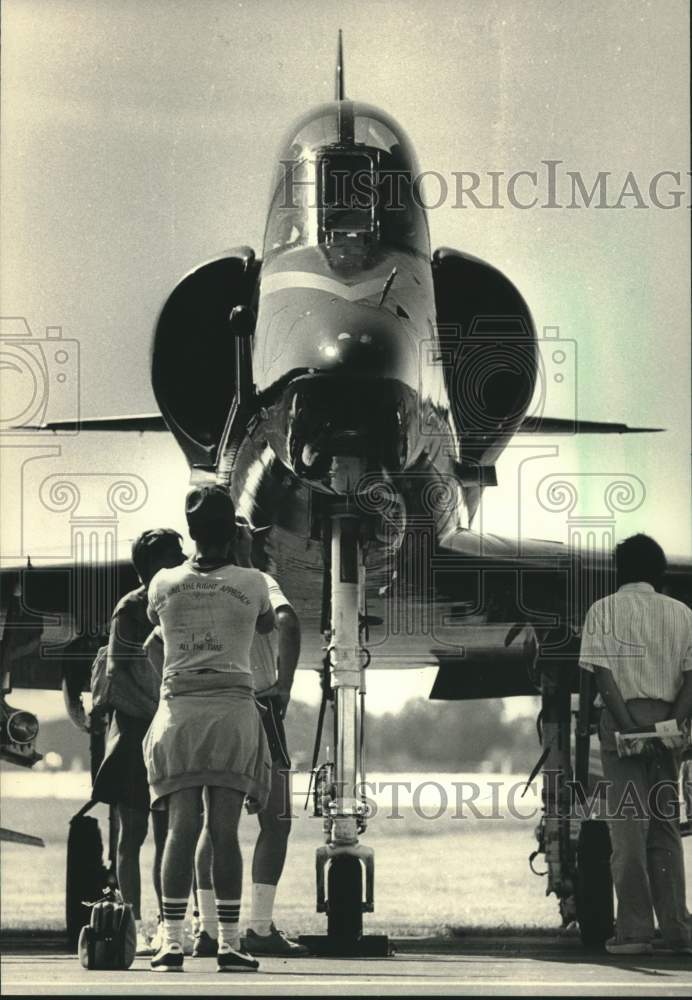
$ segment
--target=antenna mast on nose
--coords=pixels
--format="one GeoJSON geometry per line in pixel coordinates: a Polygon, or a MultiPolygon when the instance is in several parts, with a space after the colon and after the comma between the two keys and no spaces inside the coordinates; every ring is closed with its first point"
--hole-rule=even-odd
{"type": "Polygon", "coordinates": [[[339,29],[338,34],[337,57],[335,80],[335,100],[340,101],[345,100],[345,83],[343,57],[343,49],[342,30],[339,29]]]}

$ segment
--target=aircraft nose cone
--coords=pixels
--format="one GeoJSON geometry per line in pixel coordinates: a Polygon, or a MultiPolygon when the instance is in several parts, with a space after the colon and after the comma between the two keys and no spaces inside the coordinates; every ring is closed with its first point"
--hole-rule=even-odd
{"type": "Polygon", "coordinates": [[[307,318],[302,335],[311,345],[313,367],[325,373],[329,372],[347,375],[364,375],[398,379],[413,387],[416,374],[414,349],[402,325],[386,310],[361,306],[343,310],[334,310],[326,314],[307,318]]]}
{"type": "Polygon", "coordinates": [[[360,367],[365,366],[370,370],[387,367],[387,363],[390,352],[387,345],[383,343],[379,338],[374,340],[371,333],[350,332],[346,330],[322,336],[317,348],[320,359],[325,367],[345,366],[355,371],[360,367]]]}

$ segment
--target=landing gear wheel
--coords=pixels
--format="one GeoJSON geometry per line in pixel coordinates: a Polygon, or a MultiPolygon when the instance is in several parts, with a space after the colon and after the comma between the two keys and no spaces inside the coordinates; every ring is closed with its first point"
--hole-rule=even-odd
{"type": "Polygon", "coordinates": [[[576,900],[577,916],[582,943],[586,948],[602,949],[606,940],[613,935],[614,923],[613,888],[610,867],[611,844],[607,825],[604,821],[588,820],[581,824],[577,852],[576,900]]]}
{"type": "Polygon", "coordinates": [[[362,937],[362,867],[358,858],[347,855],[341,855],[332,859],[329,866],[328,875],[328,934],[330,938],[334,937],[356,941],[362,937]]]}

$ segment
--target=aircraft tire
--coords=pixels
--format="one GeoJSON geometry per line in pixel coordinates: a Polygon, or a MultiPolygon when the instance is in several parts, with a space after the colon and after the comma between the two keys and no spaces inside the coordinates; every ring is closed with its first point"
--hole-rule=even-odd
{"type": "Polygon", "coordinates": [[[607,939],[612,936],[614,929],[613,883],[610,868],[611,845],[606,821],[588,820],[581,823],[577,851],[576,894],[577,917],[582,944],[588,949],[602,949],[607,939]]]}
{"type": "Polygon", "coordinates": [[[356,941],[362,936],[362,867],[358,858],[348,855],[339,855],[331,861],[328,872],[328,933],[329,937],[356,941]]]}

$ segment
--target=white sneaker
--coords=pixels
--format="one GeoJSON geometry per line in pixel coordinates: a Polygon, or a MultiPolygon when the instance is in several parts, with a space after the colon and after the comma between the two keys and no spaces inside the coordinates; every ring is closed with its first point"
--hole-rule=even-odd
{"type": "Polygon", "coordinates": [[[151,961],[151,966],[152,970],[160,972],[182,972],[184,960],[183,949],[179,943],[175,942],[164,941],[163,946],[151,961]]]}

